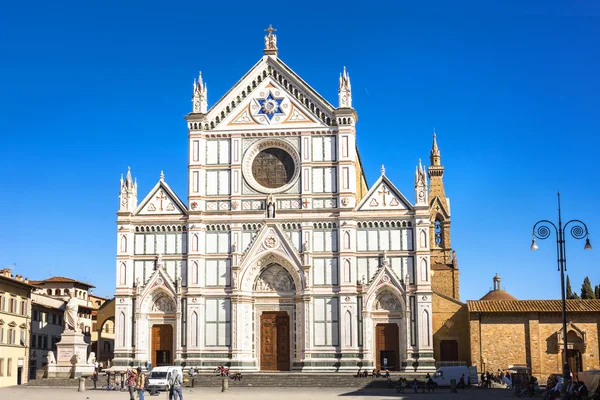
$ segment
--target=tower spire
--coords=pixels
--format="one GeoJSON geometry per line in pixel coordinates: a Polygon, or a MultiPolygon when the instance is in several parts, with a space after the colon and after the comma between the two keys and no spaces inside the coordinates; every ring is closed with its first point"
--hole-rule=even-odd
{"type": "Polygon", "coordinates": [[[207,103],[207,85],[203,81],[201,72],[199,71],[198,80],[194,79],[193,88],[193,96],[192,100],[194,113],[206,113],[208,108],[207,103]]]}
{"type": "Polygon", "coordinates": [[[343,71],[340,75],[339,80],[338,92],[339,106],[340,108],[347,107],[349,108],[352,107],[352,98],[350,78],[344,65],[343,71]]]}
{"type": "Polygon", "coordinates": [[[441,164],[441,158],[439,149],[437,143],[436,134],[434,129],[433,137],[433,141],[432,148],[430,154],[430,161],[432,166],[440,166],[441,164]]]}

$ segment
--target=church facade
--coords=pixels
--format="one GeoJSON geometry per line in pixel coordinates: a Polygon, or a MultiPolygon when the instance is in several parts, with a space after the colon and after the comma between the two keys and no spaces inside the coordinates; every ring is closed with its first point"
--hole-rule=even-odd
{"type": "Polygon", "coordinates": [[[163,175],[145,198],[138,202],[137,185],[129,170],[122,180],[117,225],[114,365],[182,365],[209,370],[221,364],[248,371],[280,371],[341,370],[356,371],[358,367],[411,371],[432,371],[434,367],[432,261],[451,284],[440,284],[448,296],[458,299],[458,278],[449,249],[449,206],[443,190],[441,167],[435,137],[429,172],[433,192],[429,192],[426,169],[418,162],[414,179],[414,202],[409,201],[386,176],[383,166],[380,177],[369,190],[356,145],[357,112],[353,109],[350,78],[345,69],[339,79],[337,108],[327,101],[278,58],[276,38],[272,28],[266,30],[264,56],[216,103],[208,108],[207,87],[200,75],[193,87],[192,112],[186,116],[189,142],[188,196],[186,205],[168,185],[163,175]]]}

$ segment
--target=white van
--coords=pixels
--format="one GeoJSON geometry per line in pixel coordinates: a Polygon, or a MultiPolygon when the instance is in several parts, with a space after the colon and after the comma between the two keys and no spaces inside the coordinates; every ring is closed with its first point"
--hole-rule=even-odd
{"type": "Polygon", "coordinates": [[[432,380],[439,386],[450,386],[450,380],[455,378],[457,386],[463,374],[465,379],[465,385],[478,385],[478,380],[477,371],[476,367],[458,366],[444,366],[439,368],[438,368],[434,375],[433,374],[432,380]]]}
{"type": "Polygon", "coordinates": [[[159,391],[166,391],[170,390],[170,382],[172,379],[173,373],[177,370],[179,374],[183,377],[182,366],[162,366],[160,367],[156,367],[151,370],[147,377],[147,390],[155,389],[159,391]]]}

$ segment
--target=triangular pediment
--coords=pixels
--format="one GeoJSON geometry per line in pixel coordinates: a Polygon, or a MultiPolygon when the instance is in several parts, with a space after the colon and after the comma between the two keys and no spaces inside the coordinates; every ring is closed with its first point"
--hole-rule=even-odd
{"type": "Polygon", "coordinates": [[[394,294],[395,297],[405,302],[406,293],[401,280],[388,265],[382,265],[372,279],[367,285],[366,289],[368,302],[372,308],[375,298],[383,292],[388,291],[394,294]]]}
{"type": "Polygon", "coordinates": [[[242,256],[242,264],[246,261],[261,257],[264,253],[265,256],[270,253],[277,253],[293,261],[298,266],[302,265],[298,252],[282,230],[274,223],[265,223],[247,250],[242,256]]]}
{"type": "Polygon", "coordinates": [[[450,217],[449,211],[439,197],[436,197],[431,201],[430,206],[430,213],[433,219],[437,214],[441,214],[444,218],[445,219],[449,219],[450,217]]]}
{"type": "Polygon", "coordinates": [[[381,175],[380,177],[361,201],[357,207],[357,211],[372,211],[395,210],[412,210],[413,207],[403,194],[397,189],[385,175],[381,175]]]}
{"type": "Polygon", "coordinates": [[[147,294],[156,290],[161,289],[174,296],[176,295],[176,287],[167,273],[162,267],[159,267],[154,270],[145,284],[141,293],[140,298],[146,298],[147,294]]]}
{"type": "Polygon", "coordinates": [[[207,112],[206,123],[211,130],[222,131],[240,129],[251,129],[315,128],[323,128],[335,124],[334,107],[321,96],[280,60],[276,58],[265,56],[226,94],[207,112]]]}
{"type": "Polygon", "coordinates": [[[12,321],[8,323],[8,326],[11,327],[15,327],[18,325],[13,321],[12,321]]]}
{"type": "Polygon", "coordinates": [[[179,198],[172,190],[164,180],[160,180],[152,189],[146,197],[142,201],[134,213],[134,215],[187,215],[187,208],[179,198]]]}

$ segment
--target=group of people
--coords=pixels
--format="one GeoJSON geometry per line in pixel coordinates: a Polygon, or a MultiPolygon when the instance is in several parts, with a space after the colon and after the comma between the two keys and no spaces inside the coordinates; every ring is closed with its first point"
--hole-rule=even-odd
{"type": "MultiPolygon", "coordinates": [[[[138,400],[144,400],[144,392],[146,389],[146,377],[140,366],[136,369],[127,369],[126,376],[126,383],[130,398],[130,400],[135,400],[135,393],[138,393],[138,400]]],[[[183,378],[181,374],[178,370],[174,370],[169,379],[169,400],[183,400],[182,387],[183,389],[183,378]]],[[[150,395],[158,395],[158,392],[151,392],[150,395]]]]}
{"type": "Polygon", "coordinates": [[[509,387],[513,386],[510,377],[510,373],[502,371],[498,369],[497,373],[483,372],[480,377],[480,381],[479,386],[486,388],[491,388],[493,382],[500,383],[504,383],[509,387]]]}
{"type": "MultiPolygon", "coordinates": [[[[585,383],[581,381],[573,380],[572,382],[568,383],[565,389],[568,399],[575,400],[590,396],[589,390],[585,383]]],[[[561,393],[563,389],[563,381],[556,376],[551,376],[548,380],[546,390],[544,394],[544,399],[549,400],[561,397],[561,393]]],[[[600,400],[600,385],[591,396],[593,400],[600,400]]]]}

